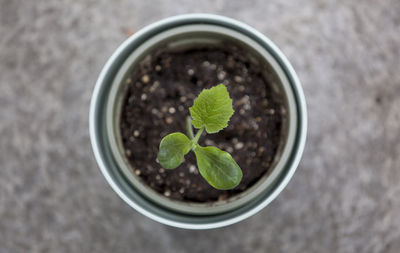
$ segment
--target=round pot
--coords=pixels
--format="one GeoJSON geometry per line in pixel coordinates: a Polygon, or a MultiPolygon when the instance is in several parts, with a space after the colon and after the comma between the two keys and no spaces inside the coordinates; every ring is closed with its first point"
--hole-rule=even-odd
{"type": "Polygon", "coordinates": [[[270,40],[254,29],[240,22],[224,17],[206,14],[189,14],[169,18],[155,23],[144,28],[127,39],[114,53],[107,62],[100,74],[93,93],[90,109],[90,136],[96,160],[105,178],[118,195],[132,207],[149,218],[165,224],[181,228],[196,229],[206,229],[226,226],[240,221],[256,213],[269,204],[282,190],[287,184],[298,166],[305,145],[307,121],[305,98],[297,75],[284,55],[270,40]],[[186,203],[169,199],[157,193],[144,184],[132,171],[125,155],[119,131],[120,114],[126,88],[126,79],[133,69],[149,52],[160,47],[175,50],[199,46],[216,45],[222,46],[226,42],[239,45],[246,50],[251,58],[265,69],[265,74],[272,84],[274,89],[284,97],[287,112],[287,116],[283,123],[283,133],[281,143],[271,169],[254,185],[244,192],[227,200],[204,204],[186,203]]]}

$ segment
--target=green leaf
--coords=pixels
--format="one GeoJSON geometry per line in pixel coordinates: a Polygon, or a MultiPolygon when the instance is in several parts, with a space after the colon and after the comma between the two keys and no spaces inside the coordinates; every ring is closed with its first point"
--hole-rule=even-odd
{"type": "Polygon", "coordinates": [[[204,177],[206,181],[216,189],[225,190],[231,189],[237,186],[240,182],[242,178],[242,172],[240,168],[229,153],[223,151],[215,147],[210,146],[208,147],[201,147],[198,144],[194,150],[195,153],[200,174],[204,177]]]}
{"type": "Polygon", "coordinates": [[[157,158],[162,167],[166,169],[174,169],[180,165],[183,161],[185,153],[186,154],[189,152],[192,146],[192,143],[185,134],[179,133],[173,133],[168,135],[164,137],[161,141],[157,158]]]}
{"type": "Polygon", "coordinates": [[[191,116],[193,119],[192,123],[195,128],[200,128],[205,127],[207,133],[215,133],[221,130],[226,127],[228,122],[234,111],[232,107],[232,99],[230,99],[227,89],[224,84],[220,84],[209,89],[204,89],[195,100],[193,106],[189,108],[191,116]]]}

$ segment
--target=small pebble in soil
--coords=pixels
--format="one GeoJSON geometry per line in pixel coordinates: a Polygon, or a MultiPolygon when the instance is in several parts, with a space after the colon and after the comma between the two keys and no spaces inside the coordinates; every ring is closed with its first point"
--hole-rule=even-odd
{"type": "Polygon", "coordinates": [[[173,118],[171,117],[166,117],[165,122],[168,124],[172,124],[173,122],[173,118]]]}
{"type": "Polygon", "coordinates": [[[167,108],[166,106],[163,106],[161,109],[162,112],[165,113],[166,113],[168,109],[167,108]]]}
{"type": "Polygon", "coordinates": [[[151,87],[150,88],[150,92],[152,93],[159,87],[160,83],[159,81],[155,81],[151,87]]]}
{"type": "Polygon", "coordinates": [[[136,169],[135,172],[135,174],[139,176],[141,173],[142,172],[138,169],[136,169]]]}
{"type": "Polygon", "coordinates": [[[209,146],[214,145],[214,142],[212,140],[208,139],[206,139],[205,142],[205,144],[209,146]]]}
{"type": "Polygon", "coordinates": [[[244,97],[242,98],[245,104],[249,104],[250,102],[250,97],[248,95],[244,95],[246,96],[242,96],[244,97]]]}
{"type": "Polygon", "coordinates": [[[251,108],[250,104],[246,103],[245,105],[244,103],[243,109],[246,110],[250,110],[251,108]]]}
{"type": "Polygon", "coordinates": [[[226,72],[222,71],[220,71],[219,73],[218,71],[217,78],[221,81],[225,78],[226,74],[226,72]]]}
{"type": "Polygon", "coordinates": [[[205,67],[206,67],[210,66],[210,62],[206,61],[205,61],[201,64],[205,67]]]}
{"type": "Polygon", "coordinates": [[[155,70],[158,72],[162,70],[160,69],[162,69],[160,65],[156,65],[155,68],[155,70]]]}
{"type": "Polygon", "coordinates": [[[159,173],[164,173],[165,171],[165,169],[164,168],[160,168],[159,171],[159,173]]]}
{"type": "Polygon", "coordinates": [[[238,143],[238,140],[235,136],[232,140],[233,145],[234,144],[238,143]]]}
{"type": "Polygon", "coordinates": [[[179,177],[184,177],[184,173],[183,172],[179,172],[179,177]]]}
{"type": "Polygon", "coordinates": [[[255,121],[250,121],[250,123],[254,130],[258,130],[259,126],[258,125],[255,121]]]}
{"type": "Polygon", "coordinates": [[[131,155],[131,150],[127,149],[126,152],[125,152],[128,157],[132,156],[131,155]]]}
{"type": "Polygon", "coordinates": [[[245,110],[244,109],[240,109],[239,112],[239,114],[244,115],[245,114],[245,110]]]}
{"type": "Polygon", "coordinates": [[[180,97],[180,102],[184,103],[187,99],[185,96],[181,96],[183,97],[180,97]]]}
{"type": "Polygon", "coordinates": [[[185,182],[186,185],[190,185],[191,182],[188,178],[185,182]]]}
{"type": "Polygon", "coordinates": [[[188,69],[187,73],[189,76],[193,76],[195,72],[194,71],[193,69],[188,69]]]}
{"type": "Polygon", "coordinates": [[[143,100],[143,101],[147,99],[147,93],[146,95],[145,93],[141,95],[141,100],[143,100]]]}
{"type": "Polygon", "coordinates": [[[167,189],[164,193],[164,196],[169,197],[171,194],[172,193],[168,190],[167,189]]]}
{"type": "Polygon", "coordinates": [[[130,142],[134,142],[135,140],[136,139],[132,136],[130,136],[129,139],[130,142]]]}
{"type": "Polygon", "coordinates": [[[275,110],[273,109],[269,109],[268,112],[270,115],[274,115],[275,114],[275,110]]]}
{"type": "Polygon", "coordinates": [[[132,79],[131,78],[127,78],[126,83],[126,84],[130,84],[132,81],[132,79]]]}
{"type": "Polygon", "coordinates": [[[226,150],[228,153],[232,153],[233,152],[233,148],[229,146],[226,148],[226,150]]]}
{"type": "Polygon", "coordinates": [[[216,64],[211,64],[210,67],[212,70],[216,70],[217,68],[216,64]]]}
{"type": "Polygon", "coordinates": [[[141,79],[142,82],[146,84],[147,83],[151,80],[150,79],[148,75],[143,75],[141,79]]]}
{"type": "Polygon", "coordinates": [[[168,111],[170,114],[174,114],[176,111],[177,110],[173,107],[170,107],[168,110],[168,111]]]}
{"type": "Polygon", "coordinates": [[[156,175],[156,177],[155,177],[157,181],[160,181],[161,179],[160,175],[156,175]]]}
{"type": "Polygon", "coordinates": [[[261,156],[263,153],[265,149],[264,147],[260,147],[257,151],[258,156],[261,156]]]}
{"type": "Polygon", "coordinates": [[[246,88],[242,85],[239,86],[239,91],[243,92],[245,89],[246,88]]]}
{"type": "Polygon", "coordinates": [[[183,194],[185,191],[185,189],[183,187],[179,189],[179,193],[183,194]]]}
{"type": "Polygon", "coordinates": [[[235,149],[237,149],[238,150],[243,148],[244,144],[241,142],[239,142],[235,144],[235,149]]]}
{"type": "Polygon", "coordinates": [[[179,111],[183,111],[184,109],[185,108],[181,105],[179,105],[178,108],[179,111]]]}
{"type": "Polygon", "coordinates": [[[240,83],[243,81],[243,78],[239,76],[235,76],[234,78],[235,82],[240,83]]]}
{"type": "Polygon", "coordinates": [[[158,114],[158,110],[155,108],[154,108],[151,110],[152,114],[157,115],[158,114]]]}
{"type": "Polygon", "coordinates": [[[194,165],[190,165],[189,167],[189,171],[190,173],[194,173],[196,171],[196,167],[194,165]]]}
{"type": "Polygon", "coordinates": [[[137,137],[140,135],[140,132],[137,130],[134,131],[134,136],[137,137]]]}
{"type": "Polygon", "coordinates": [[[256,122],[261,122],[261,117],[256,117],[256,122]]]}
{"type": "Polygon", "coordinates": [[[248,102],[248,98],[249,100],[248,96],[244,96],[240,99],[235,101],[234,104],[236,106],[240,106],[248,102]]]}

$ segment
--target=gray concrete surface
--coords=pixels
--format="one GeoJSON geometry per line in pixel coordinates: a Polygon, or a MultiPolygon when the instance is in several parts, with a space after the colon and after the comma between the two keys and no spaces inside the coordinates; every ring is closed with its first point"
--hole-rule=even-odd
{"type": "Polygon", "coordinates": [[[92,0],[73,1],[63,0],[0,0],[0,252],[258,252],[400,252],[400,4],[398,0],[333,1],[315,0],[235,1],[231,0],[197,1],[170,0],[166,1],[92,0]],[[88,132],[88,112],[90,96],[100,69],[112,52],[129,34],[152,22],[168,16],[190,12],[210,12],[232,17],[254,26],[277,43],[293,64],[304,86],[309,109],[309,130],[307,147],[299,169],[286,189],[269,207],[250,219],[226,228],[209,231],[186,231],[161,225],[140,215],[119,199],[107,184],[98,170],[92,154],[88,132]]]}

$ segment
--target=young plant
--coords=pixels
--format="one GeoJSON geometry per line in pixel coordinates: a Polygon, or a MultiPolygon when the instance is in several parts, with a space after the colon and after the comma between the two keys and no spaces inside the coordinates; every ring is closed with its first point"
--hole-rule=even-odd
{"type": "Polygon", "coordinates": [[[193,106],[189,108],[191,117],[187,117],[186,121],[187,135],[178,132],[167,135],[161,141],[157,158],[162,167],[166,169],[175,169],[182,163],[186,154],[192,150],[195,154],[199,171],[205,180],[212,186],[217,189],[225,190],[234,188],[239,184],[242,178],[242,171],[230,154],[213,146],[203,147],[197,143],[204,130],[210,134],[218,132],[227,126],[230,118],[233,114],[232,101],[229,96],[227,89],[222,83],[209,89],[204,89],[195,100],[193,106]],[[194,128],[199,129],[195,136],[193,133],[192,124],[194,128]]]}

